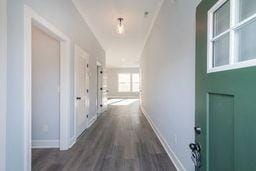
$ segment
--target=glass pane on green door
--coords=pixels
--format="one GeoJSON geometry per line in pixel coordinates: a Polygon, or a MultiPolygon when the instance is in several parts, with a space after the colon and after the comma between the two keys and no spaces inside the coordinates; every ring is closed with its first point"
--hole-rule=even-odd
{"type": "Polygon", "coordinates": [[[255,20],[254,22],[249,24],[245,26],[239,30],[238,30],[237,34],[238,50],[238,61],[244,61],[252,59],[256,59],[256,22],[255,20]]]}
{"type": "Polygon", "coordinates": [[[239,21],[241,21],[251,16],[256,13],[256,0],[239,0],[239,21]]]}
{"type": "Polygon", "coordinates": [[[229,29],[230,25],[230,2],[228,1],[220,7],[215,13],[214,11],[214,37],[229,29]]]}
{"type": "Polygon", "coordinates": [[[228,34],[224,36],[223,36],[220,38],[214,41],[213,46],[213,54],[214,52],[213,57],[214,55],[213,67],[221,66],[229,64],[229,34],[228,34]]]}

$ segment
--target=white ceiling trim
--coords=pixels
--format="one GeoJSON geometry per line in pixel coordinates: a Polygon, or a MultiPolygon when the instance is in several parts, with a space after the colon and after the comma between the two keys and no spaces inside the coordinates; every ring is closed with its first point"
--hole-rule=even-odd
{"type": "MultiPolygon", "coordinates": [[[[111,38],[109,37],[103,37],[103,35],[98,33],[99,32],[98,28],[95,28],[95,24],[94,21],[90,21],[91,17],[91,16],[85,13],[85,9],[81,6],[81,2],[83,2],[84,1],[76,0],[72,0],[73,3],[75,7],[80,14],[83,19],[83,20],[88,26],[103,49],[105,50],[106,54],[106,62],[108,67],[136,67],[141,66],[139,62],[143,51],[149,38],[151,33],[154,26],[160,10],[163,4],[164,0],[159,0],[153,9],[151,18],[149,19],[152,20],[146,23],[147,25],[144,29],[144,34],[142,31],[140,34],[140,39],[138,36],[138,41],[134,48],[132,46],[129,39],[122,39],[124,40],[123,44],[118,44],[116,40],[116,37],[113,37],[113,44],[108,45],[107,41],[111,40],[111,38]],[[132,48],[132,50],[130,51],[126,49],[132,48]],[[122,49],[125,49],[123,53],[122,49]],[[126,59],[123,62],[122,59],[126,59]],[[119,58],[118,56],[120,56],[120,60],[119,58]],[[124,44],[127,43],[126,45],[124,44]]],[[[96,19],[96,23],[97,25],[97,21],[96,19]]]]}
{"type": "Polygon", "coordinates": [[[166,0],[161,0],[159,4],[158,5],[158,6],[154,15],[149,29],[146,35],[143,45],[143,47],[140,53],[140,58],[143,52],[147,42],[152,31],[154,25],[158,16],[164,1],[166,0]]]}
{"type": "Polygon", "coordinates": [[[101,41],[100,43],[100,38],[98,36],[92,28],[93,28],[92,25],[87,21],[89,21],[85,15],[84,14],[81,8],[79,8],[79,4],[74,0],[72,0],[73,3],[75,7],[81,16],[83,20],[88,26],[95,37],[105,52],[106,50],[103,45],[101,41]]]}

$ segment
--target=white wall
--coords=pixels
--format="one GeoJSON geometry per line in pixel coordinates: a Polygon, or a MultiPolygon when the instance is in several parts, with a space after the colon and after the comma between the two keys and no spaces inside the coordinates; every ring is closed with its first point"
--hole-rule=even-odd
{"type": "Polygon", "coordinates": [[[189,143],[194,142],[194,133],[193,129],[194,125],[195,97],[195,19],[196,5],[198,4],[198,0],[177,0],[175,1],[165,0],[161,8],[158,16],[144,48],[141,61],[142,77],[142,105],[157,128],[176,156],[186,170],[194,170],[194,167],[190,157],[191,156],[191,152],[188,147],[189,143]]]}
{"type": "Polygon", "coordinates": [[[7,26],[6,19],[7,17],[6,12],[7,14],[6,0],[0,0],[0,81],[1,79],[0,84],[0,170],[5,170],[5,138],[6,134],[5,133],[6,129],[5,125],[6,127],[6,60],[7,62],[6,54],[6,50],[7,26]]]}
{"type": "MultiPolygon", "coordinates": [[[[7,154],[7,170],[10,171],[22,170],[24,162],[24,121],[24,82],[23,78],[24,70],[24,23],[23,25],[24,17],[24,4],[28,5],[52,24],[67,35],[72,40],[72,50],[71,48],[72,58],[74,55],[74,44],[76,43],[90,54],[90,73],[91,71],[90,85],[91,89],[90,94],[91,103],[90,104],[90,112],[89,119],[96,115],[96,100],[97,92],[96,85],[97,73],[96,60],[101,61],[101,63],[105,64],[105,53],[101,46],[98,42],[95,37],[74,6],[71,0],[8,0],[8,59],[7,63],[8,67],[7,75],[8,83],[7,93],[8,97],[7,102],[7,147],[6,146],[7,154]]],[[[70,113],[71,111],[70,122],[71,126],[70,133],[70,137],[74,137],[73,113],[74,109],[72,104],[70,113]]],[[[71,95],[70,99],[72,103],[74,99],[73,82],[70,89],[71,95]]],[[[73,79],[74,60],[70,61],[71,70],[70,73],[73,79]]]]}
{"type": "Polygon", "coordinates": [[[107,68],[107,86],[109,91],[108,93],[108,97],[111,98],[137,98],[139,97],[139,93],[137,92],[119,92],[118,89],[118,74],[121,73],[139,73],[139,68],[107,68]]]}
{"type": "Polygon", "coordinates": [[[60,85],[60,42],[34,26],[32,28],[32,143],[36,140],[59,140],[60,136],[60,95],[58,89],[60,85]]]}

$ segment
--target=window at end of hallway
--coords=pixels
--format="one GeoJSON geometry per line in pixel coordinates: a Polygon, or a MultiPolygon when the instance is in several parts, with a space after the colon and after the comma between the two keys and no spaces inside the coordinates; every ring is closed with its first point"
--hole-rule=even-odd
{"type": "Polygon", "coordinates": [[[208,56],[208,67],[207,71],[208,73],[227,70],[240,68],[252,66],[256,66],[256,35],[254,30],[256,29],[256,0],[219,0],[208,12],[208,46],[207,50],[208,56]]]}
{"type": "Polygon", "coordinates": [[[140,87],[140,83],[139,85],[140,82],[140,79],[139,74],[132,74],[132,91],[135,92],[139,92],[140,87]]]}
{"type": "Polygon", "coordinates": [[[140,86],[140,77],[138,73],[119,73],[118,76],[118,91],[121,92],[139,92],[140,86]]]}
{"type": "Polygon", "coordinates": [[[131,87],[130,84],[131,86],[131,81],[130,74],[125,73],[123,74],[118,74],[118,91],[121,92],[129,92],[131,91],[131,87]]]}

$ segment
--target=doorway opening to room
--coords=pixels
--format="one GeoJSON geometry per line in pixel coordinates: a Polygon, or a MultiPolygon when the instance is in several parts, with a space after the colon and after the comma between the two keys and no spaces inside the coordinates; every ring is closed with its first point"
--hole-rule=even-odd
{"type": "Polygon", "coordinates": [[[107,77],[106,70],[103,68],[101,63],[99,62],[97,62],[97,115],[99,116],[104,112],[107,110],[108,104],[108,93],[109,91],[107,85],[107,77]]]}
{"type": "Polygon", "coordinates": [[[25,128],[25,137],[24,170],[31,170],[32,158],[32,148],[58,148],[61,150],[67,150],[72,142],[70,140],[69,133],[70,123],[69,125],[70,103],[70,81],[69,72],[70,68],[69,64],[70,60],[70,40],[60,31],[46,20],[40,16],[28,6],[24,6],[24,35],[25,33],[24,43],[25,61],[24,66],[25,70],[24,75],[24,85],[25,89],[24,102],[25,109],[24,107],[25,116],[24,120],[25,128]]]}
{"type": "Polygon", "coordinates": [[[60,86],[60,41],[51,36],[37,27],[32,25],[32,148],[59,148],[60,130],[60,86]]]}
{"type": "Polygon", "coordinates": [[[103,103],[102,98],[102,94],[103,90],[102,83],[103,69],[101,63],[97,62],[97,106],[96,104],[97,108],[97,113],[98,117],[102,112],[102,108],[103,106],[102,101],[103,103]]]}

